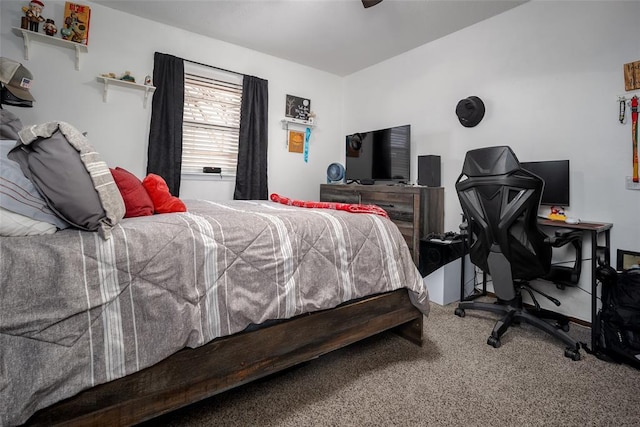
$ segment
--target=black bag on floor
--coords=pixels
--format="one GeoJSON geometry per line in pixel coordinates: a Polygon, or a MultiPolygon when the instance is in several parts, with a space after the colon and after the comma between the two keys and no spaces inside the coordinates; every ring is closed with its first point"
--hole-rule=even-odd
{"type": "Polygon", "coordinates": [[[598,328],[596,332],[597,339],[595,345],[594,353],[601,359],[625,363],[640,369],[640,269],[636,268],[617,273],[612,267],[602,266],[596,272],[596,278],[601,285],[602,293],[602,307],[598,313],[594,327],[598,328]]]}

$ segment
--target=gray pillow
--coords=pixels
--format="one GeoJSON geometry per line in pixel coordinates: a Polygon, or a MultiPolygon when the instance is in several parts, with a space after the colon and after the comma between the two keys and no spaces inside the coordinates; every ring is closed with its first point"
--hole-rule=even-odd
{"type": "Polygon", "coordinates": [[[35,220],[47,222],[54,225],[60,229],[66,228],[70,225],[56,215],[48,206],[47,204],[31,181],[24,175],[19,164],[12,160],[8,159],[7,154],[12,148],[16,146],[17,140],[0,140],[0,207],[4,209],[27,217],[35,220]]]}
{"type": "Polygon", "coordinates": [[[98,231],[103,238],[108,239],[112,227],[123,218],[125,211],[124,202],[106,163],[101,160],[99,155],[77,129],[65,122],[51,122],[28,127],[19,132],[21,143],[10,151],[8,157],[18,163],[26,177],[32,181],[47,202],[50,208],[69,223],[80,229],[91,231],[98,231]]]}

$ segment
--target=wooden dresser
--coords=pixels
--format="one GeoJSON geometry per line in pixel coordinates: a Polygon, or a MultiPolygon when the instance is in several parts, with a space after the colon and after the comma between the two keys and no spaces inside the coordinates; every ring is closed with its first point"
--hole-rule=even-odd
{"type": "Polygon", "coordinates": [[[395,185],[321,184],[320,189],[320,201],[332,202],[367,204],[375,204],[385,209],[394,223],[398,226],[408,245],[416,265],[419,265],[420,239],[431,233],[443,233],[444,227],[444,187],[407,186],[395,185]]]}

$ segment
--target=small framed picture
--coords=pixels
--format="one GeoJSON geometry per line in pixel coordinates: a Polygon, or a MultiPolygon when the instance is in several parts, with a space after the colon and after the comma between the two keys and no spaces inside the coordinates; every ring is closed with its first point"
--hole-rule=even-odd
{"type": "Polygon", "coordinates": [[[305,136],[303,132],[289,130],[289,138],[288,142],[289,148],[289,152],[299,153],[303,153],[303,149],[304,141],[305,136]]]}
{"type": "Polygon", "coordinates": [[[286,95],[286,100],[285,117],[287,117],[302,120],[308,120],[311,106],[311,101],[308,99],[292,95],[286,95]]]}
{"type": "Polygon", "coordinates": [[[625,250],[617,249],[617,262],[616,269],[619,271],[627,270],[633,268],[640,268],[640,252],[634,252],[625,250]]]}

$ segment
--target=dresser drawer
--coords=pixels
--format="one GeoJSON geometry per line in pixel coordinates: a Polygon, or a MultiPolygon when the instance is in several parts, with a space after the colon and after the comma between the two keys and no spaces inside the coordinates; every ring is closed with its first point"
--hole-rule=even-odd
{"type": "Polygon", "coordinates": [[[383,193],[367,192],[361,194],[361,204],[374,204],[384,209],[392,220],[402,222],[412,223],[414,219],[414,213],[417,211],[414,205],[414,198],[412,194],[392,193],[383,193]]]}
{"type": "Polygon", "coordinates": [[[321,187],[320,197],[320,201],[326,202],[343,203],[360,204],[360,193],[357,191],[340,190],[338,187],[333,187],[330,185],[321,187]]]}
{"type": "Polygon", "coordinates": [[[320,200],[326,202],[363,204],[368,205],[376,205],[384,209],[400,231],[409,248],[416,265],[419,260],[419,240],[430,232],[442,232],[443,225],[443,188],[431,188],[415,186],[359,185],[322,184],[320,188],[320,200]]]}

